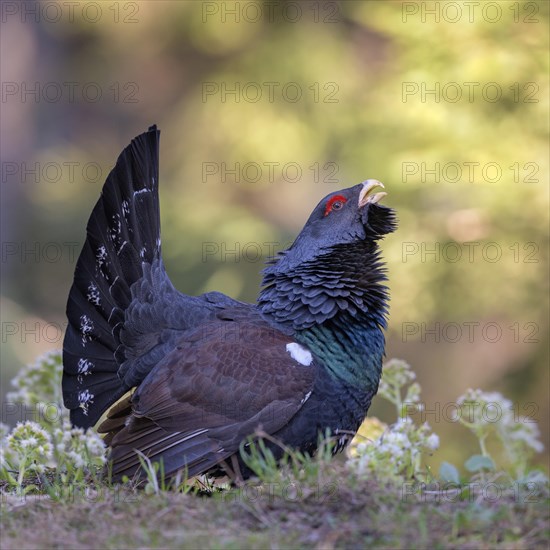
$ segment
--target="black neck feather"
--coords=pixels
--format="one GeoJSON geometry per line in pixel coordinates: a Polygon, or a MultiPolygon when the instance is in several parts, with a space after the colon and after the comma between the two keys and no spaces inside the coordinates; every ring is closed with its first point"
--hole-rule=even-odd
{"type": "Polygon", "coordinates": [[[360,321],[370,321],[382,328],[386,326],[388,294],[387,287],[382,283],[387,279],[376,242],[365,240],[351,243],[335,245],[313,259],[300,264],[290,271],[281,271],[277,269],[278,259],[264,270],[263,288],[259,296],[258,305],[259,309],[278,323],[292,327],[297,332],[342,316],[360,321]]]}

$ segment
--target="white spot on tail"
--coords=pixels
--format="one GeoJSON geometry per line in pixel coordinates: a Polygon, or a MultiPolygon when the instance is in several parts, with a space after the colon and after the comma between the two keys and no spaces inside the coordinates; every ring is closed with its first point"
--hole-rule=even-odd
{"type": "Polygon", "coordinates": [[[107,254],[106,246],[102,245],[98,248],[96,255],[97,262],[99,267],[101,268],[104,263],[106,262],[107,254]]]}
{"type": "Polygon", "coordinates": [[[94,325],[91,319],[85,315],[80,316],[80,330],[82,341],[83,346],[85,346],[87,342],[91,341],[92,337],[92,332],[94,328],[94,325]]]}
{"type": "Polygon", "coordinates": [[[121,222],[120,215],[119,213],[115,213],[112,217],[112,224],[109,230],[110,232],[111,240],[116,243],[119,239],[121,232],[122,227],[121,222]]]}
{"type": "Polygon", "coordinates": [[[87,388],[86,390],[79,392],[78,397],[79,405],[82,410],[83,408],[83,412],[87,417],[88,413],[89,405],[94,403],[94,394],[91,394],[87,388]]]}
{"type": "Polygon", "coordinates": [[[77,365],[78,373],[86,375],[91,373],[91,370],[94,365],[90,360],[84,358],[80,358],[77,365]]]}
{"type": "Polygon", "coordinates": [[[312,362],[313,358],[311,352],[297,343],[293,342],[287,344],[286,347],[287,352],[289,352],[292,358],[299,363],[305,366],[309,366],[312,362]]]}
{"type": "Polygon", "coordinates": [[[88,287],[88,291],[87,296],[89,302],[97,306],[101,305],[100,304],[100,294],[98,288],[94,283],[92,281],[88,287]]]}

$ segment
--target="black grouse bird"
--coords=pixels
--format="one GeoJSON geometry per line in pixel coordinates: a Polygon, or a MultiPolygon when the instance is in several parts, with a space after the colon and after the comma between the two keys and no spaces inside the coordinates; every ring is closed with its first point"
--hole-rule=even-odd
{"type": "MultiPolygon", "coordinates": [[[[115,403],[99,428],[109,445],[114,480],[141,473],[137,450],[163,465],[166,477],[186,468],[189,476],[226,473],[246,477],[250,475],[239,454],[240,443],[259,429],[289,447],[313,454],[321,435],[329,432],[338,439],[338,450],[345,446],[365,417],[380,380],[384,350],[388,293],[377,241],[396,228],[394,211],[378,203],[385,193],[373,191],[383,185],[374,179],[330,194],[317,205],[292,246],[268,262],[257,304],[242,303],[216,291],[193,297],[177,292],[166,273],[161,256],[159,201],[158,196],[159,132],[155,126],[134,139],[122,153],[108,177],[87,225],[87,237],[77,264],[67,306],[68,326],[63,347],[63,396],[74,426],[92,427],[106,410],[115,403]]],[[[272,441],[268,444],[278,458],[283,452],[272,441]]]]}

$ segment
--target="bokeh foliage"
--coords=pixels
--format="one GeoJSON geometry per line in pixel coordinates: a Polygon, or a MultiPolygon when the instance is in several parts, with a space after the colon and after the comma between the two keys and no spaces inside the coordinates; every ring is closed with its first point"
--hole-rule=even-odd
{"type": "MultiPolygon", "coordinates": [[[[3,81],[97,83],[104,92],[101,101],[88,101],[81,94],[55,102],[13,99],[3,102],[3,160],[23,163],[98,162],[104,177],[127,140],[156,122],[161,129],[161,195],[163,250],[169,273],[178,289],[193,294],[215,289],[252,302],[258,293],[262,255],[291,241],[318,200],[330,191],[373,177],[385,182],[389,194],[385,202],[398,210],[401,228],[383,243],[393,293],[387,355],[406,358],[419,374],[429,410],[473,386],[505,392],[521,407],[533,401],[548,448],[548,177],[549,19],[547,2],[502,2],[500,19],[477,8],[471,22],[463,2],[460,20],[439,1],[440,19],[421,12],[436,3],[361,1],[299,3],[302,15],[294,23],[285,18],[295,3],[269,2],[256,4],[267,15],[271,3],[273,16],[249,22],[242,11],[249,2],[181,2],[139,1],[134,23],[114,22],[110,11],[95,24],[78,15],[53,23],[8,17],[2,41],[18,38],[20,45],[3,64],[3,81]],[[204,163],[257,164],[265,168],[259,181],[204,175],[204,163]],[[258,102],[219,94],[204,96],[205,86],[243,87],[250,82],[264,90],[258,102]],[[464,332],[456,343],[444,334],[404,337],[404,326],[434,328],[438,322],[459,324],[464,332]],[[403,91],[434,87],[457,82],[463,94],[460,100],[417,92],[404,97],[403,91]],[[271,182],[265,163],[298,163],[303,177],[291,183],[276,168],[271,182]],[[428,170],[447,166],[449,177],[404,173],[404,169],[424,164],[428,170]],[[498,323],[503,335],[494,343],[483,337],[481,329],[488,322],[498,323]],[[280,93],[286,83],[297,83],[303,99],[292,103],[280,93]],[[496,83],[502,91],[501,100],[489,101],[481,92],[487,83],[496,83]],[[322,168],[317,182],[310,167],[315,164],[337,166],[336,182],[329,182],[330,172],[322,168]],[[487,243],[496,243],[503,256],[491,262],[481,255],[487,243]],[[502,170],[499,179],[483,177],[482,168],[493,162],[502,170]],[[448,255],[422,257],[421,250],[447,246],[448,255]],[[126,101],[129,81],[138,86],[134,104],[126,101]],[[240,20],[221,12],[222,5],[240,10],[240,20]],[[277,83],[273,102],[268,99],[266,82],[277,83]],[[471,262],[465,243],[479,242],[471,262]],[[472,339],[464,323],[480,323],[472,339]],[[453,162],[461,168],[463,176],[454,182],[453,162]],[[470,102],[467,83],[477,83],[470,102]],[[110,88],[119,83],[118,102],[110,88]],[[237,249],[249,255],[222,254],[237,249]],[[466,162],[476,170],[470,179],[466,162]],[[219,6],[216,15],[204,10],[219,6]],[[463,257],[453,262],[457,248],[463,257]]],[[[3,241],[18,244],[83,242],[85,222],[99,193],[101,181],[84,182],[78,171],[72,182],[65,171],[58,182],[2,177],[3,241]]],[[[10,323],[64,323],[64,308],[74,266],[66,247],[60,260],[52,262],[14,255],[3,258],[3,321],[10,323]]],[[[61,346],[40,336],[3,333],[2,388],[20,366],[46,349],[61,346]]],[[[445,418],[427,417],[443,435],[441,456],[469,455],[476,442],[445,442],[445,418]]],[[[384,416],[384,405],[377,403],[372,412],[384,416]]]]}

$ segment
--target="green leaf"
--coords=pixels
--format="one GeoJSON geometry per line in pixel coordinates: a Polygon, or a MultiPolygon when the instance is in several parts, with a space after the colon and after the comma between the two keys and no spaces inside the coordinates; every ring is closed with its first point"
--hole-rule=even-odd
{"type": "Polygon", "coordinates": [[[490,457],[481,455],[472,455],[464,464],[465,468],[470,472],[477,472],[481,470],[495,470],[495,465],[493,461],[490,457]]]}
{"type": "Polygon", "coordinates": [[[456,467],[452,464],[444,461],[441,464],[439,471],[439,476],[442,481],[457,483],[457,485],[460,481],[460,476],[458,471],[456,467]]]}

